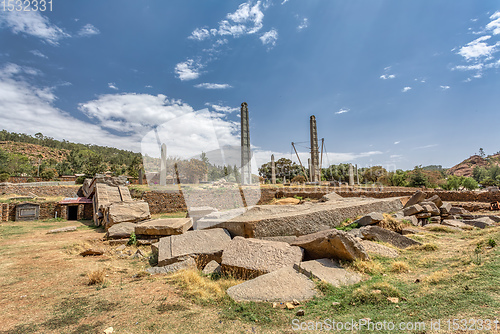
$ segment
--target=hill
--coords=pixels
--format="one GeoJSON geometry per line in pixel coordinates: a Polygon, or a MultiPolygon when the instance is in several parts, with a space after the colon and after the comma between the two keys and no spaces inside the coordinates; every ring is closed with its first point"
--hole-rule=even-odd
{"type": "Polygon", "coordinates": [[[475,167],[481,167],[488,168],[496,165],[500,167],[500,154],[496,154],[484,158],[478,155],[474,155],[449,169],[448,169],[447,173],[451,175],[460,176],[473,177],[473,171],[475,167]]]}
{"type": "Polygon", "coordinates": [[[2,141],[0,143],[0,149],[11,154],[19,154],[27,157],[31,161],[36,163],[39,159],[43,160],[47,160],[52,159],[58,162],[64,161],[67,157],[70,151],[66,149],[59,149],[47,147],[40,145],[20,142],[2,141]]]}

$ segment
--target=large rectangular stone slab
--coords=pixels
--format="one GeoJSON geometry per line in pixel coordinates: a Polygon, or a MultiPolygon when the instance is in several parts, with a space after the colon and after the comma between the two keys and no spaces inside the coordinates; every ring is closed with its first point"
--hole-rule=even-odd
{"type": "Polygon", "coordinates": [[[231,240],[229,233],[223,229],[211,229],[209,230],[204,230],[188,231],[184,234],[174,235],[162,238],[159,241],[155,246],[158,250],[158,266],[164,266],[173,263],[185,260],[190,257],[195,258],[199,269],[201,268],[213,259],[220,263],[221,261],[222,251],[231,240]]]}
{"type": "Polygon", "coordinates": [[[132,202],[121,202],[113,203],[108,207],[107,215],[108,221],[106,225],[106,230],[110,227],[115,224],[126,222],[136,223],[151,218],[150,214],[149,207],[148,203],[144,201],[134,201],[132,202]]]}
{"type": "Polygon", "coordinates": [[[329,258],[352,261],[356,259],[365,260],[369,259],[369,257],[361,243],[355,239],[355,237],[346,232],[334,229],[332,229],[298,237],[291,245],[298,246],[304,249],[305,251],[306,258],[311,259],[329,258]]]}
{"type": "Polygon", "coordinates": [[[223,272],[239,278],[251,278],[277,270],[286,267],[291,267],[301,261],[303,256],[302,251],[299,247],[291,246],[285,242],[271,241],[256,239],[247,239],[240,237],[235,237],[232,241],[227,244],[223,251],[221,267],[223,272]]]}
{"type": "Polygon", "coordinates": [[[344,285],[351,285],[359,282],[362,278],[362,276],[354,272],[347,270],[340,266],[338,262],[327,258],[313,260],[302,262],[294,266],[295,269],[310,278],[315,278],[326,282],[338,287],[344,285]]]}
{"type": "Polygon", "coordinates": [[[168,236],[173,235],[182,234],[188,231],[192,227],[193,223],[191,218],[167,218],[165,219],[159,219],[147,221],[140,223],[135,226],[135,235],[161,236],[168,236]]]}
{"type": "Polygon", "coordinates": [[[380,241],[389,243],[399,248],[403,249],[415,245],[420,245],[421,243],[397,233],[377,226],[367,226],[360,229],[363,239],[370,240],[380,241]]]}
{"type": "Polygon", "coordinates": [[[258,277],[237,285],[231,287],[227,290],[227,294],[234,300],[238,302],[246,301],[261,302],[290,302],[294,300],[303,301],[311,299],[316,295],[315,284],[308,278],[291,267],[287,267],[258,277]]]}
{"type": "Polygon", "coordinates": [[[372,198],[346,198],[341,201],[329,201],[322,203],[306,203],[299,205],[283,205],[279,206],[269,205],[256,205],[226,220],[222,217],[218,219],[212,218],[212,214],[198,221],[198,227],[220,227],[225,228],[234,236],[239,236],[255,238],[293,235],[297,236],[309,234],[339,226],[347,218],[353,218],[373,212],[392,212],[402,209],[401,198],[376,199],[372,198]]]}

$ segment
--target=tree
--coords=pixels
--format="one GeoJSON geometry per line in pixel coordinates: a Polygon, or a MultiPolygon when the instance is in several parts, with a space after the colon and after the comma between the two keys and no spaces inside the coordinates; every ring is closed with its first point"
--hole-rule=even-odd
{"type": "Polygon", "coordinates": [[[479,156],[483,158],[485,157],[485,153],[482,147],[481,149],[480,147],[479,152],[479,156]]]}
{"type": "Polygon", "coordinates": [[[187,178],[189,183],[198,183],[202,177],[206,174],[208,169],[206,165],[203,161],[198,159],[193,158],[188,161],[183,161],[179,164],[180,166],[179,172],[183,174],[187,178]]]}
{"type": "Polygon", "coordinates": [[[297,175],[290,181],[296,183],[301,183],[301,184],[306,182],[306,178],[302,175],[297,175]]]}
{"type": "Polygon", "coordinates": [[[372,182],[374,183],[378,181],[381,177],[387,174],[387,170],[381,166],[374,166],[364,170],[363,174],[363,179],[368,182],[372,182]]]}
{"type": "Polygon", "coordinates": [[[422,171],[422,170],[421,166],[415,166],[410,176],[409,185],[412,187],[418,187],[427,186],[428,182],[428,180],[426,176],[422,171]]]}
{"type": "Polygon", "coordinates": [[[468,177],[466,177],[462,182],[462,186],[469,190],[473,190],[478,188],[479,187],[477,182],[474,178],[468,177]]]}

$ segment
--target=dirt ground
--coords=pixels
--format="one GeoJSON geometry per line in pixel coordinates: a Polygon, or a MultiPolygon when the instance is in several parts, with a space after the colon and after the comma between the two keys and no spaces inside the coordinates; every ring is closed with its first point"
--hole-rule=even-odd
{"type": "MultiPolygon", "coordinates": [[[[2,310],[2,320],[0,324],[0,333],[102,333],[107,327],[114,327],[114,333],[191,333],[195,332],[226,333],[254,333],[257,327],[235,321],[225,322],[219,319],[218,310],[214,307],[197,305],[182,297],[182,291],[173,285],[167,283],[161,275],[139,277],[144,268],[149,267],[148,259],[132,259],[115,251],[116,247],[107,246],[101,241],[104,231],[90,227],[90,222],[39,222],[14,222],[2,223],[0,227],[0,303],[2,310]],[[87,273],[104,268],[106,284],[88,285],[87,273]],[[87,247],[105,248],[105,255],[83,257],[78,254],[87,247]],[[66,226],[78,226],[78,231],[47,235],[47,230],[66,226]]],[[[148,255],[150,248],[140,246],[141,250],[148,255]]],[[[135,252],[137,248],[129,246],[126,251],[135,252]]]]}

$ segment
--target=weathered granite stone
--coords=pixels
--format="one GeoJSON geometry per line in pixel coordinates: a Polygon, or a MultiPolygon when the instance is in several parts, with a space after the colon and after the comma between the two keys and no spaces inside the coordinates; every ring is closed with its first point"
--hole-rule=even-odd
{"type": "Polygon", "coordinates": [[[116,224],[110,227],[107,231],[106,238],[109,239],[122,239],[129,238],[130,236],[134,231],[136,224],[134,223],[129,222],[126,222],[122,223],[116,224]]]}
{"type": "Polygon", "coordinates": [[[180,270],[195,269],[197,268],[194,258],[189,257],[183,261],[178,262],[174,263],[164,266],[147,268],[146,271],[151,274],[167,274],[176,272],[180,270]]]}
{"type": "Polygon", "coordinates": [[[370,259],[364,248],[353,236],[346,232],[334,229],[331,229],[310,234],[298,237],[296,241],[291,244],[305,249],[305,254],[308,259],[331,258],[335,259],[352,260],[358,259],[365,260],[370,259]]]}
{"type": "Polygon", "coordinates": [[[323,196],[319,201],[319,202],[336,201],[340,201],[344,200],[344,198],[336,193],[337,192],[332,192],[323,196]]]}
{"type": "Polygon", "coordinates": [[[419,190],[417,190],[408,201],[405,205],[404,208],[407,208],[414,205],[419,203],[425,199],[425,193],[419,190]]]}
{"type": "Polygon", "coordinates": [[[234,300],[239,302],[243,301],[264,302],[289,302],[295,300],[300,301],[305,301],[311,299],[316,295],[315,284],[308,278],[291,267],[286,267],[247,281],[229,288],[226,293],[234,300]]]}
{"type": "Polygon", "coordinates": [[[465,209],[461,207],[452,207],[449,212],[452,215],[463,215],[470,214],[470,212],[465,209]]]}
{"type": "Polygon", "coordinates": [[[362,276],[354,272],[345,269],[336,261],[326,258],[313,260],[302,262],[293,266],[299,272],[310,278],[314,278],[331,284],[336,287],[344,285],[351,285],[359,282],[362,278],[362,276]]]}
{"type": "Polygon", "coordinates": [[[409,216],[417,214],[425,210],[424,209],[424,208],[418,204],[414,204],[414,205],[406,207],[403,210],[404,216],[409,216]]]}
{"type": "Polygon", "coordinates": [[[188,231],[184,234],[168,236],[160,239],[158,246],[158,266],[164,266],[173,263],[185,260],[190,257],[194,257],[198,265],[201,269],[207,263],[213,260],[221,262],[222,251],[231,240],[229,233],[223,229],[211,229],[205,230],[188,231]]]}
{"type": "Polygon", "coordinates": [[[439,216],[434,216],[430,217],[430,223],[435,223],[440,224],[441,222],[441,217],[439,216]]]}
{"type": "Polygon", "coordinates": [[[96,256],[103,255],[104,253],[104,251],[100,249],[94,248],[90,248],[80,253],[80,255],[85,257],[86,256],[96,256]]]}
{"type": "Polygon", "coordinates": [[[77,230],[77,226],[70,226],[68,227],[64,227],[51,230],[46,233],[48,234],[52,234],[66,232],[75,231],[77,230]]]}
{"type": "Polygon", "coordinates": [[[496,226],[495,222],[489,218],[488,217],[485,217],[481,218],[477,218],[473,220],[463,220],[463,223],[483,229],[487,227],[492,227],[496,226]]]}
{"type": "Polygon", "coordinates": [[[140,223],[135,226],[135,235],[161,236],[166,236],[180,234],[184,233],[191,228],[193,224],[191,218],[168,218],[162,219],[151,220],[140,223]]]}
{"type": "Polygon", "coordinates": [[[435,216],[440,215],[440,210],[436,205],[434,202],[421,202],[420,205],[421,206],[424,208],[424,212],[428,212],[431,213],[432,216],[435,216]]]}
{"type": "Polygon", "coordinates": [[[390,247],[368,240],[361,240],[361,243],[369,254],[375,254],[379,256],[391,258],[395,258],[399,256],[399,252],[396,250],[390,247]]]}
{"type": "Polygon", "coordinates": [[[439,209],[443,204],[443,203],[441,199],[438,195],[435,195],[431,197],[426,200],[426,201],[431,202],[433,202],[439,209]]]}
{"type": "Polygon", "coordinates": [[[406,248],[410,246],[416,245],[420,245],[421,243],[397,233],[377,226],[367,226],[360,229],[364,239],[368,240],[372,240],[386,242],[391,244],[399,248],[406,248]]]}
{"type": "Polygon", "coordinates": [[[462,229],[463,228],[469,226],[461,221],[457,220],[443,220],[441,223],[441,225],[454,227],[462,229]]]}
{"type": "Polygon", "coordinates": [[[221,265],[217,262],[213,260],[212,259],[203,269],[202,273],[206,275],[215,274],[220,274],[221,272],[221,265]]]}
{"type": "Polygon", "coordinates": [[[240,237],[236,237],[229,242],[223,250],[221,266],[224,273],[230,274],[235,277],[244,278],[255,277],[264,274],[286,267],[291,267],[302,260],[302,251],[299,247],[291,246],[287,243],[283,242],[269,241],[257,239],[247,239],[240,237]]]}
{"type": "Polygon", "coordinates": [[[419,229],[410,227],[406,227],[402,229],[402,235],[404,235],[417,234],[421,232],[419,229]]]}
{"type": "Polygon", "coordinates": [[[372,212],[368,214],[359,219],[354,222],[356,224],[357,222],[358,226],[362,226],[373,225],[383,220],[384,218],[382,213],[376,212],[372,212]]]}
{"type": "Polygon", "coordinates": [[[433,215],[429,212],[422,212],[417,214],[414,216],[418,219],[426,219],[431,217],[433,215]]]}
{"type": "Polygon", "coordinates": [[[127,222],[135,223],[151,218],[150,214],[149,207],[148,203],[144,201],[135,201],[131,202],[123,202],[113,203],[109,206],[108,211],[108,222],[106,225],[107,229],[116,224],[127,222]]]}
{"type": "Polygon", "coordinates": [[[440,207],[441,216],[442,215],[449,215],[450,213],[451,207],[452,209],[452,204],[448,202],[444,202],[440,207]]]}

